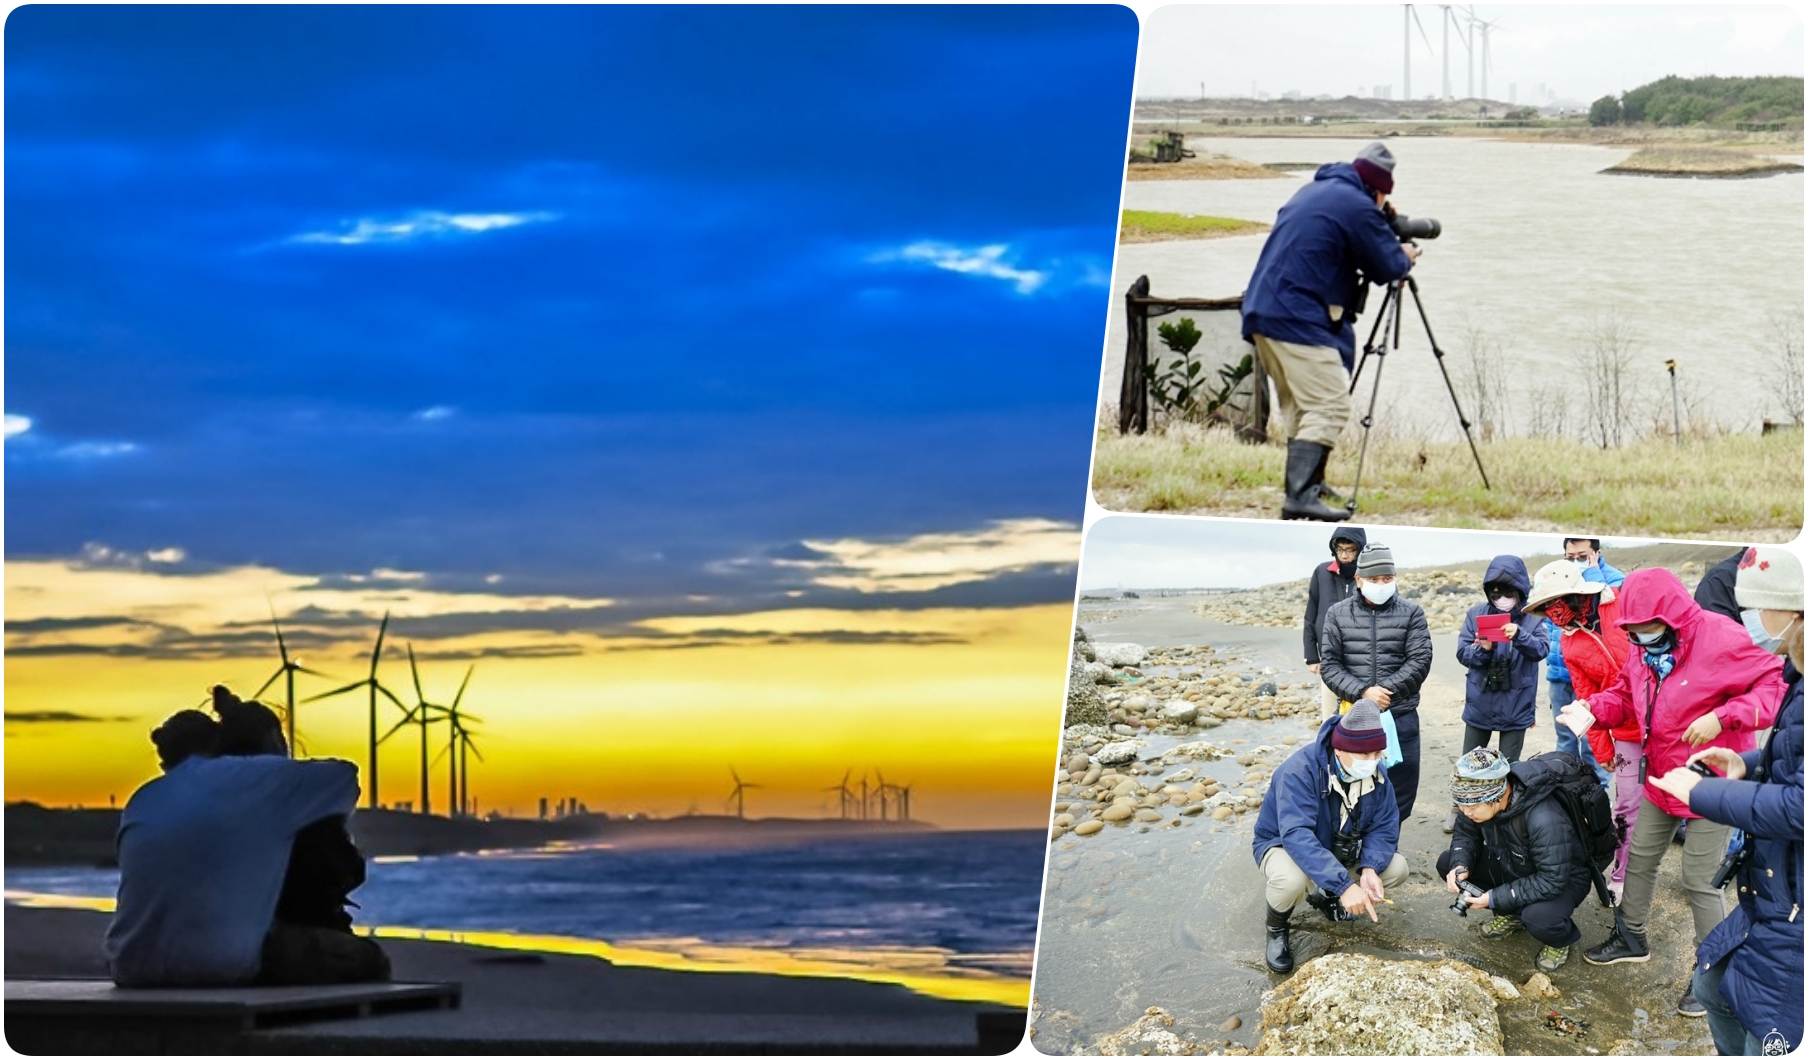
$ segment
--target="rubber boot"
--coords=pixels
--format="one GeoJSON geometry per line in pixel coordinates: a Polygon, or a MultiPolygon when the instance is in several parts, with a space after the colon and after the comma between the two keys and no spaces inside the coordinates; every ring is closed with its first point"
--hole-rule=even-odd
{"type": "Polygon", "coordinates": [[[1319,491],[1331,447],[1295,438],[1289,442],[1285,478],[1285,499],[1282,509],[1282,518],[1287,520],[1300,519],[1335,522],[1347,520],[1351,515],[1347,509],[1329,507],[1320,498],[1319,491]]]}
{"type": "Polygon", "coordinates": [[[1289,926],[1290,911],[1279,911],[1269,906],[1267,910],[1265,962],[1269,970],[1277,974],[1285,975],[1292,972],[1294,963],[1290,947],[1289,926]]]}
{"type": "Polygon", "coordinates": [[[1342,509],[1346,504],[1347,498],[1325,484],[1325,476],[1328,465],[1328,449],[1323,460],[1319,461],[1313,476],[1312,484],[1319,499],[1331,506],[1342,509]]]}

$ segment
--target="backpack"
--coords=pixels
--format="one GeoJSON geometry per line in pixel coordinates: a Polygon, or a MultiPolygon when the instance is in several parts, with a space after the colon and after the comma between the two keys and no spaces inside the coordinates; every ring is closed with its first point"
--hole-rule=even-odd
{"type": "MultiPolygon", "coordinates": [[[[1576,756],[1560,751],[1550,751],[1533,756],[1525,761],[1538,761],[1557,775],[1558,781],[1551,795],[1564,810],[1581,843],[1593,878],[1596,894],[1603,907],[1612,908],[1612,902],[1603,872],[1612,862],[1626,831],[1625,821],[1615,818],[1609,798],[1592,769],[1581,762],[1576,756]]],[[[1514,819],[1523,841],[1525,837],[1524,816],[1514,819]]]]}

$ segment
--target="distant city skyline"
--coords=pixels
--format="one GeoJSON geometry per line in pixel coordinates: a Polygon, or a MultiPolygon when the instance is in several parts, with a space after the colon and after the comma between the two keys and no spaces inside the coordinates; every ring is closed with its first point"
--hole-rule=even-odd
{"type": "MultiPolygon", "coordinates": [[[[1803,76],[1803,39],[1801,15],[1788,7],[1747,5],[1521,6],[1416,4],[1418,23],[1412,30],[1411,99],[1443,96],[1445,8],[1492,23],[1486,99],[1536,106],[1563,99],[1584,103],[1668,76],[1803,76]]],[[[1144,15],[1136,98],[1279,98],[1291,91],[1305,97],[1404,98],[1406,5],[1174,5],[1144,15]]],[[[1454,98],[1468,96],[1469,59],[1456,24],[1449,29],[1449,79],[1454,98]]],[[[1475,34],[1475,96],[1481,97],[1481,34],[1475,34]]]]}

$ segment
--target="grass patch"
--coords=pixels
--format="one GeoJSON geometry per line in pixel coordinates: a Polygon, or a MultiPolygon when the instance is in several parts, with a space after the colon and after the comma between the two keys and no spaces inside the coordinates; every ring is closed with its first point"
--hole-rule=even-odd
{"type": "MultiPolygon", "coordinates": [[[[1370,443],[1357,518],[1361,522],[1528,531],[1584,531],[1601,535],[1699,538],[1755,542],[1786,542],[1799,535],[1803,518],[1803,436],[1800,429],[1689,440],[1652,439],[1615,450],[1601,450],[1573,440],[1516,438],[1477,444],[1493,488],[1483,489],[1465,443],[1375,439],[1370,443]]],[[[1228,431],[1180,425],[1162,434],[1120,436],[1109,428],[1098,435],[1092,483],[1097,501],[1108,510],[1276,518],[1283,498],[1284,447],[1240,444],[1228,431]]],[[[1347,443],[1334,452],[1326,479],[1346,493],[1354,476],[1356,445],[1347,443]]]]}
{"type": "Polygon", "coordinates": [[[1611,174],[1708,177],[1741,177],[1800,171],[1802,166],[1741,151],[1701,147],[1662,146],[1643,148],[1624,160],[1602,171],[1611,174]]]}
{"type": "Polygon", "coordinates": [[[1125,210],[1121,216],[1119,243],[1137,243],[1170,240],[1208,239],[1268,231],[1272,227],[1266,223],[1230,218],[1149,211],[1125,210]]]}

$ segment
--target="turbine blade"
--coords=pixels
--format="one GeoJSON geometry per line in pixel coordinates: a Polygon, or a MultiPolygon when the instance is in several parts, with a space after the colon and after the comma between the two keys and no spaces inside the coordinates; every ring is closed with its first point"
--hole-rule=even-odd
{"type": "Polygon", "coordinates": [[[370,676],[374,681],[390,616],[386,611],[380,624],[376,642],[371,657],[370,676]]]}
{"type": "Polygon", "coordinates": [[[370,682],[366,679],[306,698],[301,702],[313,702],[350,692],[366,686],[370,682]]]}
{"type": "Polygon", "coordinates": [[[460,702],[474,671],[474,663],[469,666],[452,702],[452,710],[456,711],[457,707],[460,702]]]}
{"type": "Polygon", "coordinates": [[[377,691],[400,709],[407,711],[409,708],[392,692],[384,686],[379,683],[373,685],[377,691]]]}
{"type": "Polygon", "coordinates": [[[408,655],[417,701],[424,701],[424,696],[418,671],[418,667],[411,642],[408,646],[408,655]]]}
{"type": "Polygon", "coordinates": [[[390,738],[410,726],[414,721],[412,711],[409,715],[397,723],[381,737],[379,739],[379,744],[385,742],[390,738]]]}
{"type": "Polygon", "coordinates": [[[250,698],[255,701],[278,680],[284,676],[287,671],[286,667],[280,668],[255,691],[250,698]]]}

